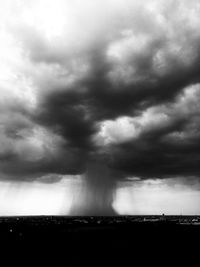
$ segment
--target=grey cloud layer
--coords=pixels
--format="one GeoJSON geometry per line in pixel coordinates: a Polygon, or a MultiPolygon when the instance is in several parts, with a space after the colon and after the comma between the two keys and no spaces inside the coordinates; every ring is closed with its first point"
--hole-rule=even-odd
{"type": "Polygon", "coordinates": [[[103,161],[119,173],[121,177],[136,175],[144,178],[153,177],[164,177],[176,175],[199,176],[200,149],[199,144],[199,116],[200,80],[199,69],[200,61],[199,6],[198,1],[164,1],[143,1],[139,4],[132,0],[126,3],[109,1],[100,8],[98,0],[94,5],[89,1],[85,1],[92,10],[85,8],[82,13],[76,8],[82,5],[77,1],[71,8],[73,16],[69,17],[71,32],[64,23],[64,30],[60,37],[46,38],[42,29],[27,24],[19,17],[15,24],[11,21],[9,26],[14,37],[20,42],[24,58],[19,60],[17,71],[26,78],[25,88],[29,80],[33,101],[28,106],[26,96],[17,102],[11,92],[5,103],[11,103],[2,107],[0,141],[4,144],[0,154],[1,160],[0,166],[3,173],[30,176],[49,173],[82,173],[88,160],[94,158],[103,161]]]}

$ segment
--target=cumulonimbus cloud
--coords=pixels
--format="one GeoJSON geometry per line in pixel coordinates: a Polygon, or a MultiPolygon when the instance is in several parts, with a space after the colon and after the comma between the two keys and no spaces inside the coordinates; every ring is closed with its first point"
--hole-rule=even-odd
{"type": "Polygon", "coordinates": [[[199,74],[200,56],[200,20],[199,16],[200,6],[197,0],[187,1],[129,1],[75,1],[71,2],[60,0],[57,4],[53,1],[20,1],[8,1],[1,18],[2,24],[1,32],[0,95],[1,110],[0,121],[0,164],[1,172],[17,177],[24,176],[26,177],[51,173],[73,174],[82,173],[88,160],[95,158],[107,164],[119,173],[121,177],[136,175],[144,178],[157,176],[162,177],[177,175],[199,175],[199,157],[200,153],[199,142],[199,110],[200,78],[199,74]]]}

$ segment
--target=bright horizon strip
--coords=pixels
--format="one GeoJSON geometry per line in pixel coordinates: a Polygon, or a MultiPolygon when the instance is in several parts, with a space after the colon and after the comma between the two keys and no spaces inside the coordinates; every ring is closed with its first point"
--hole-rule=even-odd
{"type": "Polygon", "coordinates": [[[200,190],[194,187],[186,186],[183,184],[173,184],[173,179],[169,179],[170,182],[168,184],[168,179],[161,180],[152,180],[140,181],[131,186],[123,182],[123,186],[118,189],[116,194],[116,198],[113,204],[115,210],[117,210],[119,215],[158,215],[162,214],[169,215],[200,215],[200,190]]]}
{"type": "MultiPolygon", "coordinates": [[[[167,215],[200,215],[200,190],[179,184],[181,185],[171,185],[165,180],[145,180],[147,181],[125,182],[117,187],[113,207],[116,211],[118,215],[159,215],[163,213],[167,215]]],[[[0,183],[0,216],[47,215],[70,215],[71,207],[73,210],[73,198],[77,197],[79,183],[77,180],[69,179],[62,179],[60,182],[50,184],[37,182],[30,183],[26,182],[14,183],[16,182],[2,181],[0,183]]]]}

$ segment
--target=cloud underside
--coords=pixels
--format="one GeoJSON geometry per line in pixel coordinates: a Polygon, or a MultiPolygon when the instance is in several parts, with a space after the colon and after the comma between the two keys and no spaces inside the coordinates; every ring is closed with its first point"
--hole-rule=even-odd
{"type": "Polygon", "coordinates": [[[24,0],[8,8],[9,14],[1,18],[3,25],[1,32],[2,45],[0,69],[0,168],[2,177],[8,178],[31,179],[51,173],[64,174],[78,174],[83,173],[89,161],[96,160],[110,167],[115,174],[116,180],[136,175],[140,178],[182,176],[200,176],[200,77],[199,73],[200,61],[200,20],[199,16],[200,6],[198,1],[141,1],[110,1],[87,1],[83,4],[79,0],[69,4],[60,0],[57,5],[52,1],[30,1],[30,6],[24,0]],[[14,11],[17,15],[13,16],[14,11]]]}

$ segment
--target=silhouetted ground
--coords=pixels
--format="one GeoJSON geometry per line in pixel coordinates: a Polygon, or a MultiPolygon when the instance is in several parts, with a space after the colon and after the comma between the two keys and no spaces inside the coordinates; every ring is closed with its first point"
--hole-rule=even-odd
{"type": "Polygon", "coordinates": [[[1,260],[5,258],[7,263],[1,266],[23,266],[30,266],[30,264],[37,266],[117,266],[139,266],[152,264],[157,266],[178,264],[179,266],[185,263],[192,267],[194,261],[199,260],[200,230],[200,217],[194,216],[126,216],[104,217],[69,217],[39,216],[34,217],[0,217],[0,236],[1,248],[0,252],[1,260]]]}

